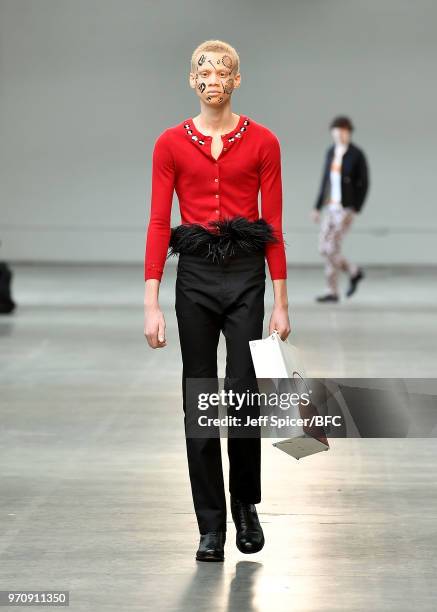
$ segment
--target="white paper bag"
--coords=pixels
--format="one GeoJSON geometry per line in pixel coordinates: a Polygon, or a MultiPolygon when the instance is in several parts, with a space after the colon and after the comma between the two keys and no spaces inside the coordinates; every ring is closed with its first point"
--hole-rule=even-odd
{"type": "MultiPolygon", "coordinates": [[[[282,379],[292,379],[293,383],[297,382],[300,389],[306,388],[306,374],[299,351],[296,346],[292,345],[287,338],[284,342],[275,329],[272,334],[265,339],[249,341],[251,354],[257,379],[271,379],[278,392],[284,385],[282,379]]],[[[296,424],[292,429],[294,433],[290,439],[277,441],[273,445],[298,459],[330,448],[323,431],[318,428],[310,428],[296,424]]],[[[297,418],[307,416],[302,414],[300,407],[296,406],[293,412],[288,411],[288,415],[297,418]]]]}
{"type": "Polygon", "coordinates": [[[292,378],[297,375],[304,379],[306,378],[304,367],[297,347],[291,344],[287,338],[284,342],[275,329],[272,334],[265,339],[259,340],[249,341],[252,358],[257,378],[292,378]]]}

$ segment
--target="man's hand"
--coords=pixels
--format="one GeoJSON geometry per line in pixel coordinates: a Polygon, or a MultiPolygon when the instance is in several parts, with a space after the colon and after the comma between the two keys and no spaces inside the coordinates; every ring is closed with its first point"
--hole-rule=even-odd
{"type": "Polygon", "coordinates": [[[319,210],[315,209],[312,209],[311,214],[311,218],[314,223],[319,223],[320,219],[320,214],[319,210]]]}
{"type": "Polygon", "coordinates": [[[145,306],[145,317],[144,334],[150,347],[155,348],[161,348],[166,346],[165,330],[166,326],[164,316],[159,306],[145,306]]]}
{"type": "Polygon", "coordinates": [[[282,340],[285,340],[291,332],[291,327],[288,314],[288,306],[275,305],[270,319],[269,328],[269,335],[273,333],[274,329],[278,332],[282,340]]]}

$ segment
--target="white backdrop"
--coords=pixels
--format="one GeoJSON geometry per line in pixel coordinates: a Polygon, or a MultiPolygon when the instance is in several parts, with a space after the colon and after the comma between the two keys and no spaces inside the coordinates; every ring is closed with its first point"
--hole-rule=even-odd
{"type": "MultiPolygon", "coordinates": [[[[355,142],[366,150],[371,168],[371,193],[362,213],[344,247],[362,263],[437,263],[437,215],[434,191],[436,127],[434,61],[437,50],[435,31],[437,3],[430,1],[378,0],[348,1],[344,0],[222,1],[219,6],[210,0],[163,1],[119,0],[0,0],[1,81],[0,196],[0,258],[12,261],[142,262],[149,210],[151,154],[154,140],[163,129],[198,113],[198,100],[188,86],[189,61],[193,48],[207,38],[223,38],[235,46],[241,55],[242,85],[234,97],[233,111],[245,113],[275,131],[283,145],[284,227],[289,263],[318,262],[316,227],[309,222],[309,211],[316,197],[324,153],[330,143],[327,125],[335,113],[348,113],[356,124],[355,142]]],[[[172,222],[178,223],[180,219],[175,197],[172,222]]]]}

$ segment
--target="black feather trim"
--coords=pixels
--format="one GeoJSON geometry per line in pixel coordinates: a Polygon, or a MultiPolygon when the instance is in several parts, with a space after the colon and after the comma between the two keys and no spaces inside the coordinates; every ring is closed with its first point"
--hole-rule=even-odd
{"type": "Polygon", "coordinates": [[[216,221],[210,221],[206,225],[198,224],[182,224],[171,229],[168,258],[177,254],[184,253],[197,254],[218,261],[223,258],[232,256],[240,252],[249,252],[263,251],[267,243],[279,242],[274,233],[274,228],[263,219],[259,219],[255,221],[250,221],[244,217],[240,216],[216,221]]]}

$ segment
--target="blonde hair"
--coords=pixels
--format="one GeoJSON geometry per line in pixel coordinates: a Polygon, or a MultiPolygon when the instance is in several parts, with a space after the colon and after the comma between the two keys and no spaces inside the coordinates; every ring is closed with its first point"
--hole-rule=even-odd
{"type": "Polygon", "coordinates": [[[238,54],[234,47],[224,41],[218,40],[207,40],[200,44],[194,51],[191,58],[191,72],[196,72],[198,55],[204,52],[223,52],[231,56],[233,60],[233,67],[231,71],[236,74],[240,71],[240,59],[238,54]]]}

